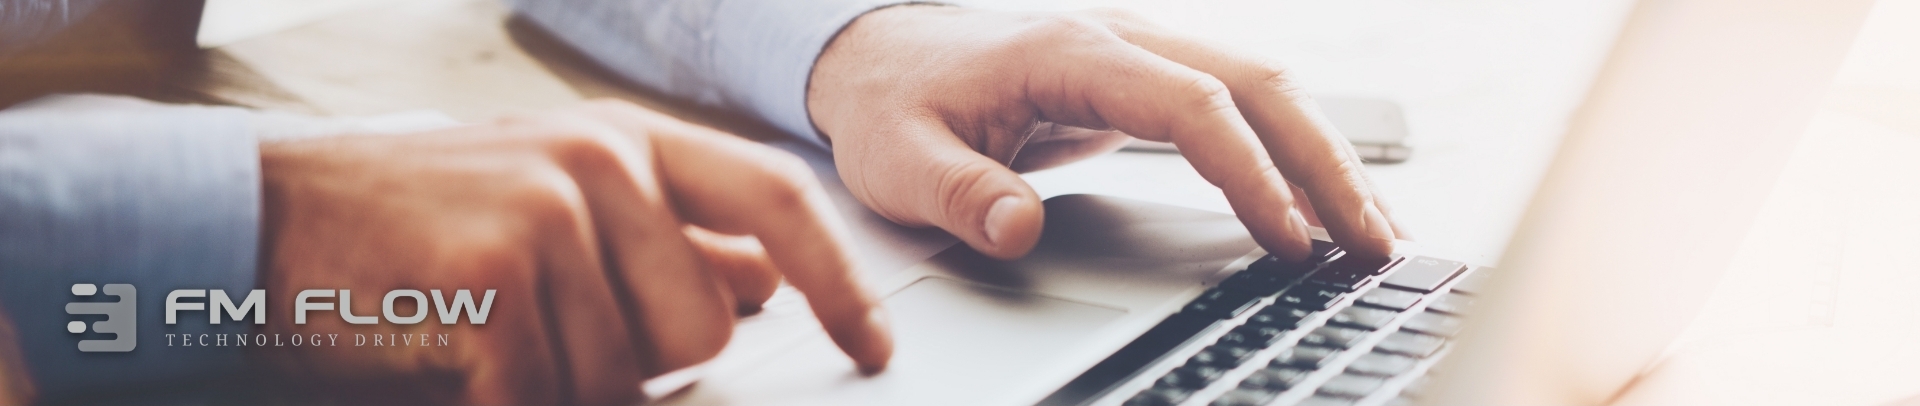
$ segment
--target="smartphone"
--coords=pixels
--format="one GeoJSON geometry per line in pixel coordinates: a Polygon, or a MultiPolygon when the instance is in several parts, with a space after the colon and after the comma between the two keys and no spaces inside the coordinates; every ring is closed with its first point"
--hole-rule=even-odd
{"type": "MultiPolygon", "coordinates": [[[[1315,97],[1323,113],[1354,147],[1365,163],[1396,163],[1405,161],[1410,157],[1411,149],[1404,144],[1408,131],[1401,106],[1394,101],[1375,98],[1334,97],[1315,97]]],[[[1174,144],[1134,139],[1123,150],[1150,152],[1178,152],[1174,144]]]]}

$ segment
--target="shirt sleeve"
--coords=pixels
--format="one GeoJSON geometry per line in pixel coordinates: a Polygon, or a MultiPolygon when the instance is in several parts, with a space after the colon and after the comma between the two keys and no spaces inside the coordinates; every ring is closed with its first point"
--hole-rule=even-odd
{"type": "Polygon", "coordinates": [[[241,368],[241,347],[170,347],[166,334],[244,334],[252,323],[164,322],[163,299],[173,289],[222,289],[242,293],[255,287],[260,220],[261,179],[256,140],[249,130],[248,112],[239,108],[159,105],[130,99],[99,96],[45,98],[0,112],[0,308],[13,323],[29,374],[44,399],[109,396],[116,390],[149,389],[234,372],[241,368]],[[69,322],[101,320],[67,314],[68,302],[113,301],[106,296],[120,291],[110,284],[130,284],[136,289],[134,297],[120,296],[136,303],[135,346],[127,352],[81,352],[78,345],[82,340],[114,338],[94,331],[69,332],[69,322]],[[92,298],[78,295],[74,284],[92,284],[105,293],[92,298]]]}
{"type": "Polygon", "coordinates": [[[916,2],[895,0],[508,0],[517,12],[626,79],[696,103],[748,112],[787,132],[824,145],[809,116],[805,103],[807,84],[815,61],[828,42],[847,24],[864,13],[885,6],[916,2]]]}

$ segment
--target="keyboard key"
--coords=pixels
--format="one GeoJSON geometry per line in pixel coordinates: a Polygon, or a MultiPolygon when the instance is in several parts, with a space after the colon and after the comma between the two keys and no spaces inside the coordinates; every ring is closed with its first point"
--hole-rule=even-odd
{"type": "Polygon", "coordinates": [[[1425,358],[1430,356],[1440,348],[1445,343],[1445,339],[1428,335],[1411,333],[1403,331],[1397,331],[1391,334],[1374,346],[1374,351],[1405,355],[1420,358],[1425,358]]]}
{"type": "Polygon", "coordinates": [[[1296,323],[1300,320],[1312,315],[1314,311],[1280,306],[1269,306],[1256,313],[1256,316],[1270,316],[1278,320],[1292,320],[1287,323],[1296,323]]]}
{"type": "Polygon", "coordinates": [[[1350,271],[1340,271],[1329,269],[1318,272],[1307,278],[1308,281],[1318,286],[1340,291],[1341,292],[1351,292],[1370,281],[1371,275],[1364,272],[1350,271]]]}
{"type": "Polygon", "coordinates": [[[1445,260],[1422,256],[1409,260],[1392,275],[1381,283],[1386,286],[1425,293],[1432,292],[1449,280],[1465,268],[1464,264],[1458,261],[1445,260]]]}
{"type": "Polygon", "coordinates": [[[1267,255],[1248,265],[1247,272],[1257,272],[1271,274],[1288,281],[1295,280],[1316,268],[1322,259],[1311,258],[1300,262],[1295,262],[1284,260],[1272,255],[1267,255]]]}
{"type": "Polygon", "coordinates": [[[1456,315],[1466,315],[1469,307],[1473,304],[1474,300],[1472,297],[1461,294],[1451,293],[1442,296],[1427,307],[1428,311],[1438,312],[1456,315]]]}
{"type": "Polygon", "coordinates": [[[1328,264],[1327,271],[1351,272],[1374,276],[1384,274],[1394,259],[1390,257],[1366,257],[1355,255],[1346,255],[1328,264]]]}
{"type": "Polygon", "coordinates": [[[1311,370],[1321,368],[1332,356],[1339,354],[1338,350],[1321,347],[1303,346],[1297,346],[1280,353],[1269,365],[1275,367],[1295,366],[1311,370]]]}
{"type": "Polygon", "coordinates": [[[1342,398],[1322,396],[1317,395],[1305,399],[1294,406],[1350,406],[1354,404],[1352,400],[1342,398]]]}
{"type": "Polygon", "coordinates": [[[1249,317],[1245,325],[1253,325],[1278,328],[1284,330],[1290,330],[1297,327],[1300,320],[1311,313],[1300,309],[1290,309],[1279,306],[1270,306],[1249,317]]]}
{"type": "Polygon", "coordinates": [[[1168,317],[1064,386],[1055,395],[1067,394],[1070,399],[1092,395],[1133,377],[1138,371],[1188,342],[1194,337],[1222,323],[1219,319],[1186,313],[1177,313],[1168,317]]]}
{"type": "Polygon", "coordinates": [[[1249,265],[1249,269],[1258,270],[1264,272],[1272,272],[1297,277],[1302,275],[1341,252],[1338,246],[1330,242],[1312,239],[1310,255],[1305,259],[1299,262],[1295,262],[1283,260],[1273,255],[1267,255],[1249,265]]]}
{"type": "Polygon", "coordinates": [[[1318,389],[1317,393],[1333,397],[1352,398],[1358,398],[1366,396],[1379,389],[1384,383],[1383,379],[1374,377],[1348,374],[1343,374],[1331,378],[1318,389]]]}
{"type": "Polygon", "coordinates": [[[1462,326],[1462,319],[1432,312],[1424,312],[1410,318],[1400,329],[1444,337],[1451,337],[1458,333],[1462,326]]]}
{"type": "Polygon", "coordinates": [[[1312,253],[1309,259],[1316,262],[1323,262],[1332,257],[1340,251],[1339,247],[1332,242],[1320,240],[1311,240],[1311,247],[1312,253]]]}
{"type": "Polygon", "coordinates": [[[1230,369],[1243,363],[1258,351],[1249,347],[1213,345],[1203,350],[1189,359],[1187,366],[1211,366],[1224,369],[1230,369]]]}
{"type": "Polygon", "coordinates": [[[1296,368],[1286,367],[1271,367],[1258,370],[1251,374],[1240,383],[1239,387],[1243,388],[1263,390],[1282,391],[1296,385],[1309,375],[1313,371],[1296,368]]]}
{"type": "Polygon", "coordinates": [[[1221,319],[1233,318],[1250,308],[1256,303],[1259,297],[1247,293],[1217,288],[1208,290],[1187,305],[1182,312],[1196,314],[1221,319]]]}
{"type": "Polygon", "coordinates": [[[1292,283],[1294,278],[1287,277],[1265,272],[1243,271],[1236,273],[1220,283],[1219,287],[1229,290],[1237,291],[1257,296],[1266,296],[1278,293],[1292,283]]]}
{"type": "Polygon", "coordinates": [[[1170,406],[1175,405],[1187,399],[1194,391],[1186,389],[1169,387],[1156,386],[1146,390],[1127,400],[1123,405],[1130,406],[1170,406]]]}
{"type": "Polygon", "coordinates": [[[1417,293],[1391,289],[1372,289],[1357,299],[1355,303],[1370,306],[1398,311],[1404,311],[1418,302],[1422,296],[1417,293]]]}
{"type": "Polygon", "coordinates": [[[1336,290],[1316,285],[1297,285],[1276,298],[1275,303],[1297,308],[1312,310],[1326,310],[1343,296],[1344,291],[1336,290]]]}
{"type": "Polygon", "coordinates": [[[1258,343],[1260,344],[1258,348],[1264,348],[1271,345],[1279,340],[1281,335],[1283,335],[1288,329],[1270,326],[1265,326],[1248,324],[1235,328],[1233,331],[1245,336],[1249,342],[1258,343]]]}
{"type": "Polygon", "coordinates": [[[1203,388],[1214,380],[1219,378],[1227,369],[1205,366],[1183,365],[1163,376],[1156,382],[1156,386],[1162,386],[1192,390],[1197,390],[1203,388]]]}
{"type": "Polygon", "coordinates": [[[1255,348],[1264,348],[1272,345],[1274,341],[1278,340],[1277,335],[1269,337],[1260,335],[1254,332],[1240,330],[1236,329],[1225,334],[1216,341],[1216,345],[1237,346],[1255,348]]]}
{"type": "Polygon", "coordinates": [[[1469,274],[1459,283],[1452,287],[1453,292],[1471,295],[1482,294],[1486,282],[1491,276],[1492,268],[1481,267],[1476,269],[1469,274]]]}
{"type": "Polygon", "coordinates": [[[1300,343],[1306,345],[1344,349],[1349,348],[1358,343],[1369,331],[1330,326],[1325,326],[1315,330],[1306,336],[1301,338],[1300,343]]]}
{"type": "Polygon", "coordinates": [[[1241,388],[1237,388],[1229,391],[1209,404],[1212,406],[1261,406],[1270,401],[1278,394],[1271,391],[1241,388]]]}
{"type": "Polygon", "coordinates": [[[1402,356],[1374,352],[1361,355],[1347,366],[1346,373],[1387,377],[1396,376],[1411,370],[1418,361],[1414,359],[1402,356]]]}
{"type": "Polygon", "coordinates": [[[1392,311],[1361,307],[1348,307],[1330,316],[1329,323],[1339,325],[1370,330],[1376,330],[1384,326],[1400,313],[1392,311]]]}

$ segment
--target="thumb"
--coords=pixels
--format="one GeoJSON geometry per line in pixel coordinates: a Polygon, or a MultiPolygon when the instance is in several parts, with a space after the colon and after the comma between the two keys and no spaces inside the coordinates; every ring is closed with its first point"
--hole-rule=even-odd
{"type": "Polygon", "coordinates": [[[981,253],[1001,259],[1012,259],[1026,255],[1038,241],[1043,223],[1043,213],[1039,197],[1026,182],[1004,164],[982,155],[969,147],[942,125],[932,125],[904,131],[866,143],[838,143],[834,145],[836,163],[852,194],[873,210],[896,223],[911,226],[936,226],[953,234],[981,253]]]}

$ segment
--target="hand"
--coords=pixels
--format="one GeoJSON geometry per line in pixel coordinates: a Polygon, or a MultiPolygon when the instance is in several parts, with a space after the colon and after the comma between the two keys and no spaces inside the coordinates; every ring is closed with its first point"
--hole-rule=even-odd
{"type": "Polygon", "coordinates": [[[1043,217],[1038,195],[1013,172],[1049,167],[1117,149],[1130,137],[1173,142],[1202,176],[1223,190],[1234,210],[1262,246],[1284,258],[1301,259],[1309,253],[1308,220],[1322,222],[1333,239],[1350,251],[1371,255],[1389,254],[1395,237],[1406,238],[1389,219],[1353,151],[1278,65],[1174,33],[1124,12],[1108,10],[1063,14],[1020,14],[938,6],[897,6],[874,11],[854,21],[833,40],[814,65],[807,103],[816,126],[831,139],[839,171],[855,197],[885,217],[905,225],[942,227],[985,254],[1002,258],[1022,257],[1037,242],[1043,217]]]}
{"type": "MultiPolygon", "coordinates": [[[[860,287],[853,272],[848,233],[806,164],[792,155],[619,102],[595,102],[552,113],[509,117],[491,123],[407,136],[350,137],[267,143],[261,147],[265,189],[264,282],[274,309],[292,309],[296,292],[305,289],[352,289],[354,315],[382,315],[382,294],[397,289],[471,289],[477,305],[485,289],[499,290],[486,324],[441,325],[435,313],[419,324],[348,325],[334,312],[310,312],[307,325],[295,325],[291,317],[269,318],[266,333],[324,334],[450,334],[449,346],[264,348],[260,357],[298,380],[322,381],[329,390],[383,403],[538,404],[632,404],[644,379],[711,359],[729,340],[737,307],[758,307],[784,277],[805,295],[831,338],[866,372],[884,368],[892,345],[875,299],[860,287]]],[[[411,307],[395,309],[400,316],[415,314],[411,307]]]]}

